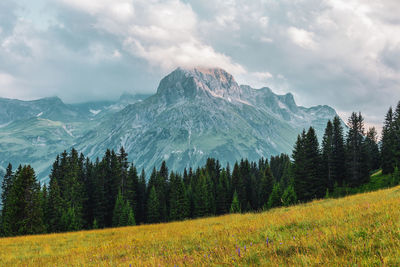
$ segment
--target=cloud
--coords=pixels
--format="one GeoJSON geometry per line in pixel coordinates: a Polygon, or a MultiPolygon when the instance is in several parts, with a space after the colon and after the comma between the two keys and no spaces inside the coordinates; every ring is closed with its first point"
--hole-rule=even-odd
{"type": "Polygon", "coordinates": [[[13,84],[14,80],[15,80],[13,76],[7,73],[4,73],[0,72],[0,88],[8,87],[9,86],[13,84]]]}
{"type": "Polygon", "coordinates": [[[170,70],[179,66],[206,66],[208,67],[219,66],[235,74],[245,72],[245,69],[239,64],[232,61],[230,57],[218,52],[212,47],[206,44],[197,34],[197,16],[193,11],[190,5],[176,0],[162,1],[128,1],[124,0],[112,1],[105,0],[101,1],[81,1],[75,0],[62,2],[80,12],[84,12],[93,16],[95,27],[100,30],[105,31],[122,41],[122,48],[134,56],[144,59],[152,66],[160,67],[165,70],[170,70]],[[135,13],[135,9],[141,11],[135,13]]]}
{"type": "Polygon", "coordinates": [[[292,41],[299,46],[305,49],[309,49],[313,50],[317,48],[317,44],[314,40],[314,33],[312,32],[307,31],[303,29],[299,29],[295,27],[290,27],[288,30],[288,34],[292,41]]]}
{"type": "Polygon", "coordinates": [[[305,106],[329,104],[345,116],[354,110],[364,112],[368,123],[380,124],[388,107],[395,104],[400,98],[400,2],[396,0],[368,1],[358,0],[280,0],[228,0],[134,0],[52,0],[2,0],[0,4],[0,71],[3,75],[1,96],[12,95],[28,98],[55,95],[72,102],[90,100],[116,98],[124,91],[137,92],[154,92],[160,79],[172,69],[178,66],[219,66],[234,74],[238,81],[257,87],[267,86],[280,93],[293,92],[298,103],[305,106]]]}

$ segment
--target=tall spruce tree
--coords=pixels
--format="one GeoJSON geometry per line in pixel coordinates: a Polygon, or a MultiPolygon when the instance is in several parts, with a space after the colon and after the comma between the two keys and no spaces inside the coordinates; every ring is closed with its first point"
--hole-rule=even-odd
{"type": "Polygon", "coordinates": [[[246,184],[238,163],[236,162],[233,169],[232,176],[232,194],[235,190],[237,192],[239,201],[241,208],[245,209],[247,205],[247,199],[246,184]]]}
{"type": "Polygon", "coordinates": [[[280,206],[283,204],[281,199],[282,195],[282,192],[280,187],[280,183],[275,183],[274,185],[267,204],[267,208],[272,208],[280,206]]]}
{"type": "Polygon", "coordinates": [[[139,224],[145,222],[146,200],[146,177],[144,169],[142,169],[140,176],[137,190],[136,195],[136,203],[134,212],[135,214],[136,223],[139,224]]]}
{"type": "Polygon", "coordinates": [[[399,101],[396,107],[393,118],[393,130],[394,148],[393,146],[394,154],[394,159],[395,165],[398,169],[400,166],[400,101],[399,101]]]}
{"type": "Polygon", "coordinates": [[[238,197],[238,195],[236,191],[234,191],[233,198],[230,209],[230,213],[240,213],[241,211],[240,203],[238,197]]]}
{"type": "Polygon", "coordinates": [[[8,235],[6,234],[11,231],[10,228],[12,223],[13,223],[10,217],[10,213],[7,212],[10,202],[10,193],[11,189],[13,186],[15,178],[12,168],[12,165],[9,163],[7,167],[6,172],[3,178],[2,185],[2,194],[1,196],[2,204],[1,219],[2,217],[1,223],[1,227],[0,234],[8,235]]]}
{"type": "Polygon", "coordinates": [[[297,197],[295,192],[294,187],[291,183],[284,191],[282,195],[282,201],[284,206],[288,206],[296,204],[297,200],[297,197]]]}
{"type": "Polygon", "coordinates": [[[342,186],[346,176],[346,163],[345,152],[344,137],[342,124],[339,116],[335,116],[333,120],[333,124],[332,147],[332,154],[333,160],[332,179],[340,186],[342,186]]]}
{"type": "Polygon", "coordinates": [[[306,160],[305,145],[306,133],[304,129],[302,134],[298,136],[294,148],[292,155],[293,161],[293,168],[294,182],[295,190],[300,201],[306,200],[308,187],[307,177],[306,160]]]}
{"type": "Polygon", "coordinates": [[[348,121],[349,127],[347,138],[346,146],[347,156],[347,175],[348,181],[347,181],[350,186],[355,187],[367,182],[369,179],[369,171],[367,164],[367,155],[366,148],[364,142],[364,127],[363,118],[360,112],[358,115],[357,113],[353,112],[348,121]]]}
{"type": "Polygon", "coordinates": [[[334,167],[333,144],[333,126],[330,120],[329,120],[326,127],[322,142],[322,173],[326,187],[331,191],[333,190],[334,182],[335,184],[334,167]]]}
{"type": "Polygon", "coordinates": [[[159,205],[159,201],[157,195],[156,190],[154,186],[152,186],[149,192],[149,196],[147,202],[147,214],[146,212],[147,218],[147,222],[150,223],[155,223],[160,222],[159,205]]]}
{"type": "Polygon", "coordinates": [[[228,196],[229,192],[228,177],[227,173],[225,169],[223,169],[220,174],[219,181],[217,186],[216,195],[216,214],[220,215],[228,212],[228,207],[229,209],[228,202],[228,196]]]}
{"type": "Polygon", "coordinates": [[[308,185],[309,190],[307,190],[306,199],[311,200],[309,199],[316,198],[320,198],[324,196],[326,189],[326,185],[324,181],[321,177],[321,157],[320,153],[318,140],[315,131],[313,127],[310,127],[306,135],[305,144],[306,164],[307,174],[306,178],[308,185]]]}
{"type": "Polygon", "coordinates": [[[395,139],[395,132],[392,107],[390,107],[386,115],[384,124],[382,132],[381,147],[381,151],[382,163],[381,161],[382,169],[382,173],[385,174],[393,173],[395,166],[395,146],[396,148],[395,139]]]}
{"type": "Polygon", "coordinates": [[[378,144],[377,142],[378,138],[378,134],[374,126],[368,130],[368,131],[365,138],[365,142],[364,143],[367,155],[367,165],[369,170],[378,170],[380,167],[380,160],[381,158],[378,144]]]}
{"type": "Polygon", "coordinates": [[[172,221],[181,220],[189,217],[189,202],[186,195],[185,190],[184,184],[182,178],[178,175],[171,172],[170,176],[171,188],[169,197],[170,209],[169,220],[172,221]]]}
{"type": "Polygon", "coordinates": [[[22,235],[43,233],[45,229],[43,221],[43,210],[41,209],[40,196],[40,186],[36,179],[36,177],[33,169],[29,165],[21,168],[16,174],[15,180],[12,186],[7,200],[8,204],[8,207],[6,211],[6,217],[10,218],[11,224],[8,230],[5,234],[14,236],[17,235],[22,235]]]}
{"type": "Polygon", "coordinates": [[[310,127],[307,133],[303,130],[302,135],[298,137],[293,153],[294,165],[294,180],[295,190],[299,199],[299,200],[306,201],[323,196],[325,192],[325,184],[323,179],[321,179],[321,158],[318,141],[314,128],[310,127]]]}
{"type": "Polygon", "coordinates": [[[261,178],[259,189],[259,207],[257,208],[263,208],[267,203],[269,199],[269,197],[272,191],[275,181],[268,163],[267,164],[261,178]]]}
{"type": "Polygon", "coordinates": [[[119,191],[116,200],[115,206],[113,212],[113,226],[115,227],[126,226],[135,225],[135,220],[133,210],[130,204],[129,200],[125,200],[123,195],[121,191],[119,191]]]}

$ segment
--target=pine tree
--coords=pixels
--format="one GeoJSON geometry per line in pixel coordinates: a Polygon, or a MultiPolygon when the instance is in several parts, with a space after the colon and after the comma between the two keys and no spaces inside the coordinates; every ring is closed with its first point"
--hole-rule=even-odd
{"type": "Polygon", "coordinates": [[[92,202],[93,206],[93,220],[96,220],[97,225],[100,229],[106,226],[106,222],[105,220],[107,213],[107,207],[106,188],[107,167],[105,159],[99,162],[99,159],[96,159],[96,163],[94,165],[93,189],[92,197],[93,196],[92,202]]]}
{"type": "Polygon", "coordinates": [[[7,210],[9,206],[10,195],[10,191],[13,185],[14,181],[14,174],[12,170],[12,165],[8,164],[5,175],[2,182],[2,194],[1,196],[2,204],[1,219],[2,217],[1,223],[1,227],[0,234],[8,235],[6,234],[10,232],[11,223],[12,224],[13,223],[11,219],[7,210]]]}
{"type": "Polygon", "coordinates": [[[48,232],[48,226],[47,221],[48,223],[48,208],[49,204],[48,201],[49,199],[46,185],[45,185],[41,188],[40,195],[40,208],[42,211],[43,215],[43,219],[42,219],[44,227],[44,231],[47,232],[48,232]]]}
{"type": "Polygon", "coordinates": [[[11,163],[9,163],[6,170],[6,174],[4,176],[2,183],[2,190],[1,203],[3,207],[6,205],[7,199],[8,194],[13,184],[13,174],[12,167],[11,163]]]}
{"type": "Polygon", "coordinates": [[[294,187],[293,185],[289,185],[285,190],[282,195],[282,201],[284,206],[288,206],[296,204],[297,200],[297,197],[295,192],[294,187]]]}
{"type": "Polygon", "coordinates": [[[61,222],[62,231],[76,231],[81,229],[81,225],[78,217],[74,208],[75,207],[68,207],[67,210],[63,210],[63,212],[60,220],[61,222]]]}
{"type": "Polygon", "coordinates": [[[306,166],[307,173],[306,180],[308,185],[308,189],[306,195],[306,199],[310,200],[313,198],[321,198],[325,193],[326,185],[325,181],[321,177],[321,158],[318,141],[314,128],[310,127],[306,135],[305,144],[306,166]]]}
{"type": "Polygon", "coordinates": [[[399,101],[396,107],[393,117],[393,136],[394,144],[393,148],[394,158],[394,162],[396,167],[400,167],[400,101],[399,101]]]}
{"type": "Polygon", "coordinates": [[[328,190],[333,190],[333,186],[335,181],[334,172],[333,141],[333,126],[330,120],[329,120],[327,124],[323,138],[322,145],[322,173],[323,177],[325,180],[325,186],[330,189],[328,190]]]}
{"type": "MultiPolygon", "coordinates": [[[[232,190],[237,192],[240,205],[245,209],[247,205],[247,197],[245,177],[243,177],[243,173],[240,168],[238,163],[236,162],[233,169],[232,176],[232,190]]],[[[243,165],[243,161],[242,160],[241,165],[243,165]]]]}
{"type": "Polygon", "coordinates": [[[308,189],[307,177],[306,162],[305,145],[306,133],[303,129],[302,135],[298,135],[293,152],[292,157],[294,161],[293,168],[294,182],[295,190],[297,194],[299,200],[306,200],[307,191],[308,189]]]}
{"type": "Polygon", "coordinates": [[[125,201],[122,195],[121,191],[119,191],[117,196],[115,206],[113,212],[113,221],[112,226],[115,227],[121,226],[125,226],[127,223],[128,222],[124,221],[124,215],[125,201]]]}
{"type": "Polygon", "coordinates": [[[197,217],[203,217],[209,215],[210,215],[211,199],[209,187],[209,178],[208,174],[203,171],[201,171],[200,175],[199,173],[199,178],[197,186],[195,187],[194,196],[194,216],[197,217]]]}
{"type": "Polygon", "coordinates": [[[125,202],[124,212],[125,213],[123,213],[126,218],[126,226],[132,226],[136,225],[135,217],[134,214],[133,209],[128,201],[125,202]]]}
{"type": "Polygon", "coordinates": [[[357,114],[354,111],[349,119],[349,131],[347,137],[347,158],[348,184],[353,187],[358,186],[365,183],[369,180],[369,172],[367,164],[367,156],[366,149],[364,143],[364,128],[363,119],[361,113],[357,114]]]}
{"type": "Polygon", "coordinates": [[[98,223],[96,219],[93,220],[92,229],[99,229],[98,223]]]}
{"type": "Polygon", "coordinates": [[[147,203],[147,222],[150,223],[156,223],[160,221],[159,206],[159,202],[156,191],[154,186],[152,186],[150,190],[149,197],[147,203]]]}
{"type": "Polygon", "coordinates": [[[279,183],[275,183],[273,187],[273,189],[269,198],[267,206],[268,208],[272,208],[280,206],[283,204],[281,199],[282,195],[281,189],[279,183]]]}
{"type": "Polygon", "coordinates": [[[43,211],[40,204],[40,187],[36,180],[35,171],[28,165],[23,167],[16,173],[15,180],[10,190],[7,202],[8,205],[5,216],[10,219],[11,224],[6,235],[22,235],[43,233],[45,229],[43,222],[43,211]]]}
{"type": "Polygon", "coordinates": [[[392,180],[391,185],[394,186],[399,185],[400,183],[400,172],[398,167],[396,167],[392,175],[392,180]]]}
{"type": "Polygon", "coordinates": [[[144,170],[142,169],[140,177],[136,194],[136,202],[137,204],[135,205],[136,209],[134,211],[136,222],[138,224],[145,222],[145,215],[146,207],[145,209],[146,201],[146,178],[144,170]]]}
{"type": "Polygon", "coordinates": [[[326,187],[323,179],[321,179],[321,156],[319,150],[319,146],[315,131],[311,126],[306,134],[304,130],[301,136],[299,134],[293,153],[294,165],[293,170],[295,190],[299,199],[307,201],[315,198],[322,197],[325,192],[326,187]]]}
{"type": "Polygon", "coordinates": [[[376,129],[373,127],[369,129],[365,138],[365,143],[364,143],[367,155],[367,160],[368,170],[378,170],[380,167],[380,154],[379,147],[377,143],[377,134],[378,136],[376,129]]]}
{"type": "Polygon", "coordinates": [[[120,168],[120,186],[122,194],[125,195],[125,192],[127,189],[128,170],[129,166],[128,159],[128,155],[125,151],[123,147],[121,147],[118,155],[118,159],[120,168]]]}
{"type": "Polygon", "coordinates": [[[113,150],[110,152],[106,153],[105,159],[107,163],[106,182],[106,195],[107,203],[106,207],[107,207],[106,211],[107,211],[105,218],[106,226],[111,226],[112,224],[113,210],[118,192],[121,187],[121,181],[122,171],[119,158],[118,157],[113,150]]]}
{"type": "Polygon", "coordinates": [[[290,185],[292,180],[293,180],[293,165],[290,160],[286,162],[285,165],[282,176],[281,181],[280,181],[282,189],[285,189],[290,185]]]}
{"type": "Polygon", "coordinates": [[[228,196],[229,192],[228,177],[227,173],[225,169],[223,169],[220,174],[219,182],[218,182],[216,194],[216,214],[220,215],[228,212],[228,196]]]}
{"type": "Polygon", "coordinates": [[[389,108],[388,112],[387,112],[382,132],[381,146],[382,168],[382,173],[385,174],[393,173],[395,165],[395,146],[396,148],[395,139],[395,129],[394,124],[393,113],[392,108],[389,108]]]}
{"type": "Polygon", "coordinates": [[[138,208],[137,206],[139,201],[138,193],[141,194],[137,191],[139,191],[139,176],[138,178],[136,167],[132,164],[129,169],[126,179],[125,184],[125,191],[121,191],[126,200],[130,201],[130,203],[133,203],[133,208],[135,211],[139,209],[138,208]]]}
{"type": "Polygon", "coordinates": [[[49,232],[58,232],[62,231],[61,217],[63,213],[64,207],[63,201],[61,197],[60,190],[56,179],[51,176],[50,175],[49,194],[48,201],[48,205],[46,213],[47,214],[46,219],[47,219],[46,223],[48,227],[49,232]]]}
{"type": "Polygon", "coordinates": [[[342,125],[341,120],[338,116],[335,116],[333,120],[333,124],[332,147],[332,154],[333,160],[332,179],[336,182],[341,186],[342,186],[346,176],[346,164],[345,151],[344,140],[343,129],[342,125]]]}
{"type": "Polygon", "coordinates": [[[233,198],[230,209],[230,213],[239,213],[241,212],[240,203],[238,197],[238,195],[236,191],[234,191],[233,198]]]}
{"type": "Polygon", "coordinates": [[[274,178],[270,169],[269,165],[267,165],[261,178],[260,185],[259,190],[260,188],[259,195],[260,193],[259,202],[259,208],[260,208],[264,207],[267,203],[270,195],[272,191],[274,183],[274,178]]]}
{"type": "Polygon", "coordinates": [[[185,218],[188,218],[189,214],[189,203],[186,195],[183,181],[179,175],[175,175],[172,171],[170,177],[171,186],[170,195],[170,197],[169,204],[170,202],[170,210],[169,219],[170,221],[181,220],[185,218]]]}

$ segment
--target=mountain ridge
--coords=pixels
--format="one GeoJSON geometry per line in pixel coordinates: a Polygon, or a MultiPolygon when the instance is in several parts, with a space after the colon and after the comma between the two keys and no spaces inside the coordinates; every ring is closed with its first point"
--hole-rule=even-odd
{"type": "MultiPolygon", "coordinates": [[[[118,150],[123,145],[129,156],[129,160],[133,161],[138,168],[144,168],[148,174],[154,166],[158,167],[164,159],[170,169],[181,172],[183,168],[201,166],[209,156],[220,160],[222,164],[232,163],[243,158],[253,160],[281,153],[290,153],[296,138],[303,128],[314,126],[320,138],[327,121],[337,115],[333,108],[323,105],[307,108],[296,105],[293,94],[277,95],[268,87],[255,89],[247,85],[239,85],[231,74],[219,68],[200,69],[196,68],[189,69],[177,68],[161,80],[155,94],[145,97],[123,96],[115,103],[96,103],[66,104],[62,102],[37,113],[41,108],[33,107],[29,118],[23,117],[13,121],[0,129],[0,165],[5,167],[11,157],[12,164],[29,163],[36,167],[40,178],[45,179],[55,155],[73,147],[93,159],[102,157],[106,149],[118,150]]],[[[0,113],[12,113],[14,109],[2,110],[0,104],[0,113]]]]}

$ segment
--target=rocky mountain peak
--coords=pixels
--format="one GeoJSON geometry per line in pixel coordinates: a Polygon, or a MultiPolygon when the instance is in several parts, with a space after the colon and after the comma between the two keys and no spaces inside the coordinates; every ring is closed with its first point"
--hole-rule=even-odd
{"type": "Polygon", "coordinates": [[[228,100],[240,99],[241,93],[241,89],[231,74],[227,73],[225,70],[218,68],[203,68],[198,67],[194,68],[178,68],[161,80],[161,81],[156,94],[163,95],[171,100],[176,99],[180,97],[191,98],[206,96],[225,98],[228,100]]]}

